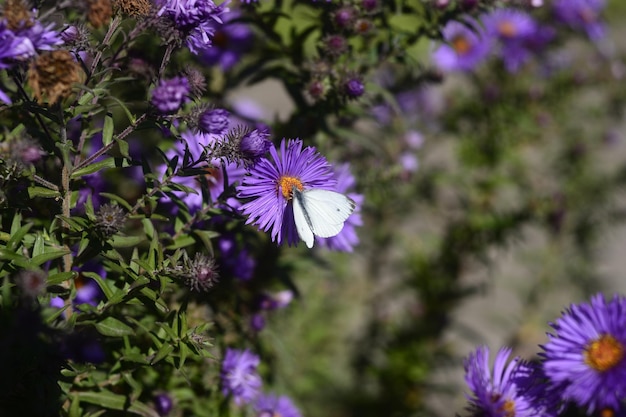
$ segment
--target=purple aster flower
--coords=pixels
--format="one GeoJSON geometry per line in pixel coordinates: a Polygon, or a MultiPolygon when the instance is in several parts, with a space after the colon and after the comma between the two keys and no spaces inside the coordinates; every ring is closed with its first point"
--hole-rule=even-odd
{"type": "Polygon", "coordinates": [[[211,46],[216,24],[222,24],[221,16],[226,10],[227,1],[218,6],[212,0],[165,0],[157,15],[166,17],[172,20],[177,29],[178,29],[186,35],[186,42],[187,46],[192,53],[197,54],[201,51],[211,46]]]}
{"type": "Polygon", "coordinates": [[[230,113],[226,110],[217,108],[218,109],[211,109],[204,112],[200,115],[198,122],[198,127],[201,132],[209,134],[222,135],[228,130],[230,113]]]}
{"type": "Polygon", "coordinates": [[[544,366],[545,373],[555,385],[562,385],[561,394],[565,400],[570,400],[583,407],[587,407],[590,413],[599,408],[610,408],[616,411],[620,406],[620,401],[626,397],[626,298],[616,295],[607,302],[601,294],[597,294],[587,303],[572,305],[551,325],[557,333],[549,335],[549,342],[543,346],[544,366]]]}
{"type": "Polygon", "coordinates": [[[33,25],[28,28],[17,30],[15,35],[28,39],[32,42],[34,48],[38,51],[48,51],[55,50],[57,46],[63,44],[64,42],[60,33],[54,29],[54,22],[45,26],[37,20],[34,20],[33,25]]]}
{"type": "Polygon", "coordinates": [[[22,60],[34,56],[36,52],[34,45],[28,38],[18,36],[11,30],[6,27],[6,23],[4,20],[0,20],[0,69],[4,69],[11,68],[16,60],[22,60]]]}
{"type": "Polygon", "coordinates": [[[201,60],[208,65],[214,65],[219,64],[223,71],[227,71],[237,63],[241,58],[241,56],[252,48],[253,38],[253,33],[247,24],[235,21],[242,15],[238,12],[233,11],[223,14],[224,23],[215,29],[212,45],[210,48],[203,49],[199,54],[201,60]]]}
{"type": "Polygon", "coordinates": [[[483,345],[467,357],[464,364],[466,382],[472,392],[472,396],[468,397],[473,414],[490,417],[530,417],[550,415],[543,403],[537,403],[527,383],[529,374],[533,371],[530,366],[516,357],[509,361],[508,359],[511,354],[511,348],[502,348],[498,351],[492,369],[489,363],[489,349],[483,345]]]}
{"type": "Polygon", "coordinates": [[[227,348],[223,361],[221,373],[222,393],[227,396],[231,395],[237,405],[247,404],[253,401],[259,393],[262,386],[262,381],[257,372],[257,368],[260,362],[259,357],[247,349],[245,351],[227,348]]]}
{"type": "Polygon", "coordinates": [[[271,394],[262,394],[255,402],[254,407],[257,417],[272,417],[276,416],[285,417],[300,417],[302,416],[299,410],[287,396],[278,396],[271,394]]]}
{"type": "Polygon", "coordinates": [[[605,0],[555,0],[553,4],[553,11],[557,19],[576,30],[581,30],[585,31],[589,38],[593,40],[597,40],[603,37],[605,33],[605,26],[600,17],[601,12],[605,6],[605,0]]]}
{"type": "Polygon", "coordinates": [[[106,271],[101,263],[94,261],[88,261],[83,266],[74,269],[79,272],[79,274],[74,281],[76,292],[73,302],[75,305],[82,304],[88,304],[96,306],[103,296],[102,291],[96,281],[82,274],[81,272],[91,272],[96,274],[103,278],[106,278],[106,271]]]}
{"type": "Polygon", "coordinates": [[[241,206],[241,211],[249,217],[245,224],[255,223],[262,231],[271,231],[271,239],[280,245],[284,238],[289,245],[297,243],[299,239],[293,218],[293,207],[291,203],[293,186],[301,190],[312,188],[317,188],[333,190],[335,183],[333,179],[330,164],[312,147],[303,148],[302,140],[288,140],[282,139],[279,153],[273,145],[269,150],[272,159],[261,158],[244,179],[238,189],[239,198],[251,199],[241,206]]]}
{"type": "Polygon", "coordinates": [[[335,251],[352,252],[355,246],[359,243],[359,239],[355,229],[363,224],[360,212],[364,199],[364,195],[353,192],[356,184],[356,180],[350,171],[350,167],[348,163],[344,163],[335,168],[334,173],[337,183],[335,191],[348,195],[354,201],[356,205],[354,212],[346,221],[342,230],[338,235],[328,238],[316,237],[317,241],[323,246],[335,251]]]}
{"type": "Polygon", "coordinates": [[[471,71],[486,58],[490,50],[490,43],[488,39],[475,21],[471,20],[467,24],[451,21],[443,28],[443,38],[446,43],[438,47],[434,52],[432,56],[434,62],[437,67],[444,71],[471,71]]]}
{"type": "Polygon", "coordinates": [[[156,107],[158,111],[164,114],[169,114],[177,112],[183,104],[189,101],[190,88],[188,81],[185,77],[175,77],[168,80],[162,78],[152,92],[152,96],[151,101],[152,105],[156,107]]]}

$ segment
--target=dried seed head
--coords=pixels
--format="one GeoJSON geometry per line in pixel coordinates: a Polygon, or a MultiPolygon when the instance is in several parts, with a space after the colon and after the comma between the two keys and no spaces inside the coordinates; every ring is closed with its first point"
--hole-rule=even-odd
{"type": "Polygon", "coordinates": [[[139,17],[148,16],[151,11],[151,4],[149,0],[113,0],[113,9],[116,13],[120,13],[127,16],[136,18],[139,17]]]}
{"type": "Polygon", "coordinates": [[[95,28],[99,28],[109,23],[111,19],[112,15],[112,7],[111,0],[89,0],[88,2],[87,19],[95,28]]]}
{"type": "Polygon", "coordinates": [[[97,231],[106,239],[107,239],[114,235],[121,230],[124,225],[126,218],[126,213],[119,206],[111,204],[106,204],[101,206],[97,213],[95,222],[97,231]]]}
{"type": "Polygon", "coordinates": [[[80,82],[80,68],[79,64],[75,62],[71,54],[65,50],[57,50],[55,51],[45,52],[38,56],[31,64],[28,73],[28,84],[32,89],[35,97],[40,104],[43,103],[44,94],[47,97],[50,104],[54,104],[60,99],[70,96],[72,84],[80,82]]]}
{"type": "Polygon", "coordinates": [[[41,294],[45,290],[47,279],[46,274],[40,270],[22,270],[16,275],[15,280],[18,287],[22,290],[23,294],[29,297],[34,298],[41,294]]]}
{"type": "Polygon", "coordinates": [[[2,12],[2,16],[6,19],[7,27],[13,31],[32,27],[34,23],[32,14],[26,2],[22,0],[7,0],[4,5],[2,12]]]}

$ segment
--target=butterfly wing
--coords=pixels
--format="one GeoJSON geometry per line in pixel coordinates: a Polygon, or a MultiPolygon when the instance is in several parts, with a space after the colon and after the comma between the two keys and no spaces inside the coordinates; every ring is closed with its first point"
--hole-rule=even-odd
{"type": "Polygon", "coordinates": [[[312,248],[314,243],[314,237],[308,213],[307,213],[305,208],[303,208],[304,202],[304,198],[303,193],[294,188],[292,201],[293,207],[294,222],[295,222],[297,232],[300,238],[304,241],[308,248],[312,248]]]}
{"type": "Polygon", "coordinates": [[[301,193],[302,197],[300,204],[303,208],[303,212],[313,234],[325,238],[335,236],[340,233],[343,228],[344,223],[355,209],[355,204],[353,200],[343,194],[332,191],[320,189],[310,189],[301,193]]]}

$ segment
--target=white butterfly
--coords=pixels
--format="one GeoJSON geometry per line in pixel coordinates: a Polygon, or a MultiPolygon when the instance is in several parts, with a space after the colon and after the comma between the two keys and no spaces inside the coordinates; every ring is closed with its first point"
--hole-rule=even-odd
{"type": "Polygon", "coordinates": [[[343,228],[345,222],[355,209],[355,202],[344,194],[332,191],[320,189],[311,189],[300,191],[295,187],[293,187],[293,209],[294,219],[298,235],[304,241],[308,248],[312,248],[314,243],[314,235],[325,238],[335,236],[340,233],[343,228]]]}

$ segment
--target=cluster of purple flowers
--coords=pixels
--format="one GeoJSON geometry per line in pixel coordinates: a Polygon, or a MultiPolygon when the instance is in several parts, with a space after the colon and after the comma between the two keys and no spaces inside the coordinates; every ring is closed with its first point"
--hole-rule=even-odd
{"type": "MultiPolygon", "coordinates": [[[[33,11],[28,21],[23,21],[16,27],[12,27],[5,17],[0,17],[0,69],[7,69],[11,68],[19,62],[23,62],[35,56],[38,51],[48,51],[53,50],[59,45],[64,44],[61,35],[54,28],[54,24],[49,24],[45,26],[36,18],[36,13],[33,11]]],[[[0,100],[8,104],[12,104],[10,98],[0,89],[0,100]]]]}
{"type": "Polygon", "coordinates": [[[509,361],[511,350],[503,347],[497,354],[492,369],[489,364],[489,350],[485,347],[480,347],[465,360],[466,381],[473,394],[469,397],[471,414],[497,417],[516,416],[557,416],[567,405],[572,404],[586,410],[589,416],[596,412],[610,415],[623,415],[626,395],[626,297],[616,295],[608,301],[599,293],[592,298],[591,302],[572,305],[552,324],[555,334],[548,334],[549,340],[542,348],[540,363],[530,363],[516,357],[509,361]]]}
{"type": "Polygon", "coordinates": [[[262,393],[262,380],[257,371],[260,361],[260,357],[248,350],[229,349],[226,350],[222,365],[221,375],[222,393],[226,396],[230,396],[237,406],[250,405],[258,417],[271,417],[275,416],[288,417],[301,417],[300,411],[288,397],[262,393]]]}
{"type": "MultiPolygon", "coordinates": [[[[501,58],[507,71],[513,73],[518,71],[533,55],[541,52],[556,35],[556,30],[552,27],[541,24],[527,12],[520,9],[504,8],[491,11],[482,15],[476,20],[468,16],[461,22],[451,21],[444,28],[442,32],[444,43],[436,48],[432,54],[433,64],[443,71],[472,71],[493,53],[501,58]]],[[[604,34],[604,24],[599,16],[606,3],[602,0],[558,0],[553,3],[552,9],[556,22],[564,24],[573,29],[583,31],[593,40],[599,40],[604,34]]]]}

